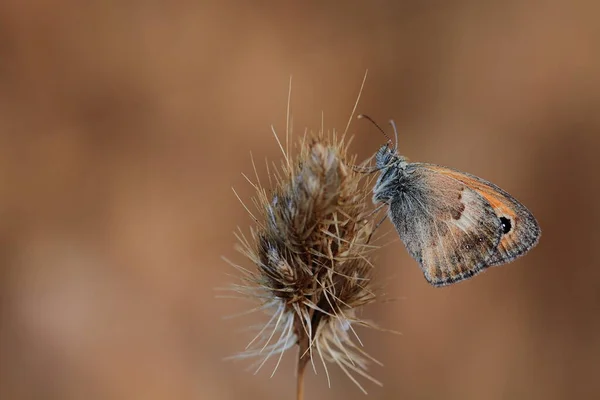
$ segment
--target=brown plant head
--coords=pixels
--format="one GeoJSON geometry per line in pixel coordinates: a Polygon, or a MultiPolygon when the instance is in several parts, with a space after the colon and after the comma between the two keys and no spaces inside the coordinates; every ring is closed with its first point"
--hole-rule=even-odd
{"type": "Polygon", "coordinates": [[[303,372],[307,363],[318,359],[324,365],[328,378],[327,363],[335,363],[364,391],[353,375],[358,374],[380,384],[366,373],[368,361],[376,361],[364,352],[354,330],[357,325],[371,325],[357,317],[357,309],[376,300],[371,283],[374,268],[368,258],[374,247],[368,243],[374,228],[367,176],[353,169],[355,157],[349,157],[344,138],[321,133],[303,137],[297,144],[298,154],[294,157],[281,146],[285,159],[281,167],[271,172],[269,179],[275,188],[269,191],[258,183],[254,185],[257,191],[254,201],[258,211],[249,239],[239,232],[240,251],[257,266],[256,272],[235,265],[243,274],[242,283],[233,287],[238,293],[258,299],[261,304],[253,310],[263,310],[271,317],[238,358],[257,357],[259,370],[270,357],[277,355],[280,361],[284,351],[299,345],[299,373],[303,372]]]}

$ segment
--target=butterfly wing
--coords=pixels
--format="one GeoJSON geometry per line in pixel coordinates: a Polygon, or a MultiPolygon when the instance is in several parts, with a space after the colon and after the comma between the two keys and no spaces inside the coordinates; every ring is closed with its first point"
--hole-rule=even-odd
{"type": "Polygon", "coordinates": [[[502,237],[502,223],[491,204],[475,190],[456,178],[447,174],[440,173],[426,164],[410,163],[399,177],[398,186],[398,194],[391,199],[388,214],[409,252],[419,263],[427,281],[436,287],[457,282],[475,275],[489,265],[489,260],[496,252],[502,237]]]}
{"type": "Polygon", "coordinates": [[[524,254],[536,245],[541,234],[539,225],[535,218],[529,210],[511,195],[492,183],[473,175],[431,164],[420,164],[425,168],[436,174],[445,176],[463,184],[483,197],[492,207],[496,215],[501,221],[503,228],[501,239],[495,251],[487,261],[488,266],[499,265],[507,263],[524,254]]]}

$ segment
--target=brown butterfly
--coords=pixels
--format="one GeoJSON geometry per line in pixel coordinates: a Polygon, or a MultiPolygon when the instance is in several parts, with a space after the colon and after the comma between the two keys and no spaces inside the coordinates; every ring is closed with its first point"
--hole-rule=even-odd
{"type": "MultiPolygon", "coordinates": [[[[396,138],[396,148],[391,148],[391,140],[376,153],[376,168],[380,173],[373,190],[373,202],[388,204],[388,215],[411,256],[418,261],[427,281],[434,286],[448,285],[472,277],[488,267],[507,263],[524,254],[537,244],[541,233],[538,223],[530,211],[512,196],[492,183],[473,175],[433,164],[409,162],[397,152],[397,132],[392,120],[396,138]]],[[[371,118],[361,115],[376,124],[371,118]]]]}

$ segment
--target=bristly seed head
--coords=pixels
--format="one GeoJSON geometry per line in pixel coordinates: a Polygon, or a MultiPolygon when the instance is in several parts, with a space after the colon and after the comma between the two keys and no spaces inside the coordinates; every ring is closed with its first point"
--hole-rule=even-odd
{"type": "Polygon", "coordinates": [[[259,357],[258,370],[272,355],[278,355],[280,360],[283,353],[295,345],[299,346],[300,364],[314,361],[317,356],[324,366],[328,377],[327,362],[335,363],[364,391],[353,375],[358,374],[378,384],[366,371],[369,360],[378,363],[355,344],[355,340],[362,346],[352,326],[373,326],[357,317],[356,309],[375,300],[371,282],[373,267],[367,258],[374,247],[368,243],[374,227],[370,198],[371,193],[364,175],[352,169],[356,157],[348,158],[343,138],[319,133],[299,140],[299,153],[295,158],[284,151],[285,161],[280,169],[273,171],[275,178],[275,188],[269,192],[257,182],[255,204],[258,209],[256,225],[249,239],[240,233],[241,252],[257,266],[257,273],[238,266],[243,275],[242,284],[235,286],[235,290],[245,296],[254,296],[261,304],[254,310],[263,310],[271,316],[269,321],[249,344],[246,351],[236,357],[259,357]]]}

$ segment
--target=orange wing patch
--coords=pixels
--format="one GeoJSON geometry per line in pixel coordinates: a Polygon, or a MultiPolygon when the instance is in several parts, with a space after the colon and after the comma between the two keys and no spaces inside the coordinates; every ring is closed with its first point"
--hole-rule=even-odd
{"type": "Polygon", "coordinates": [[[505,216],[512,219],[516,218],[516,212],[510,199],[510,195],[494,185],[477,177],[459,172],[451,169],[438,166],[432,166],[427,168],[429,169],[453,178],[461,182],[478,193],[485,198],[494,209],[499,216],[505,216]]]}

